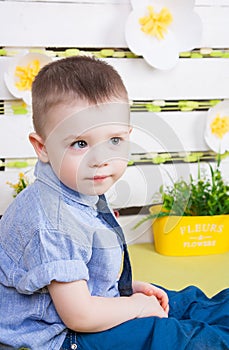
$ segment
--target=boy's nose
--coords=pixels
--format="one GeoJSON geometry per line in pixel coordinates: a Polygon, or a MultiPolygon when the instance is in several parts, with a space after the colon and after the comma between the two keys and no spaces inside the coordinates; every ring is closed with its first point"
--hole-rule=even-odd
{"type": "Polygon", "coordinates": [[[89,165],[90,167],[95,168],[93,167],[101,168],[106,166],[110,163],[109,162],[105,160],[101,161],[103,160],[96,158],[94,158],[90,160],[89,165]]]}
{"type": "Polygon", "coordinates": [[[102,163],[98,164],[96,163],[92,165],[89,166],[93,168],[95,168],[93,167],[100,168],[104,167],[108,165],[108,163],[102,163]]]}
{"type": "Polygon", "coordinates": [[[102,167],[107,166],[109,162],[107,153],[106,155],[104,151],[105,150],[100,149],[99,152],[97,149],[97,152],[88,152],[91,154],[88,154],[88,163],[90,167],[102,167]]]}

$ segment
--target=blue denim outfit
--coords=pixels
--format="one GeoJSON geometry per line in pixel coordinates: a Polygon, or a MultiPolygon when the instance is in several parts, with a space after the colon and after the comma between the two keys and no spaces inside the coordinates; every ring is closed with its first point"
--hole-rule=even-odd
{"type": "MultiPolygon", "coordinates": [[[[61,320],[55,309],[46,286],[53,280],[64,282],[69,282],[83,279],[87,281],[89,290],[92,295],[108,297],[116,297],[120,296],[117,280],[121,265],[123,248],[123,237],[115,231],[114,226],[118,227],[114,215],[108,214],[113,217],[110,224],[96,209],[96,204],[99,200],[99,196],[92,196],[82,195],[68,188],[59,181],[49,164],[38,162],[35,171],[36,181],[19,195],[10,206],[0,221],[0,343],[6,344],[16,348],[24,346],[36,350],[55,350],[60,349],[67,333],[66,327],[61,320]]],[[[105,203],[103,195],[100,199],[105,203]]]]}

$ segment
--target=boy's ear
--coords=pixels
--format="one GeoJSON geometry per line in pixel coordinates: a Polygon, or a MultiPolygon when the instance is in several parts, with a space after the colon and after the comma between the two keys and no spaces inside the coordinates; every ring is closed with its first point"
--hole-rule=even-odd
{"type": "Polygon", "coordinates": [[[45,163],[49,162],[49,160],[47,152],[44,141],[43,141],[42,137],[41,137],[36,133],[30,133],[29,138],[30,141],[33,146],[36,153],[39,159],[40,160],[45,163]]]}

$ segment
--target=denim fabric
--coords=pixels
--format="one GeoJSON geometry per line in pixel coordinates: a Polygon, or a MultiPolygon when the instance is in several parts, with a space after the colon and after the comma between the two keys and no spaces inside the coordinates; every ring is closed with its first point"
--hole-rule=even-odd
{"type": "Polygon", "coordinates": [[[13,202],[5,213],[0,221],[0,342],[18,348],[23,346],[36,350],[59,350],[65,338],[67,330],[56,312],[46,286],[53,280],[64,282],[69,282],[82,279],[86,280],[91,294],[100,296],[111,297],[119,297],[117,278],[120,270],[123,249],[121,240],[112,229],[109,223],[101,218],[96,210],[97,196],[90,196],[82,195],[64,186],[54,174],[49,164],[38,162],[35,173],[37,179],[34,184],[25,189],[13,202]]]}
{"type": "Polygon", "coordinates": [[[61,350],[75,350],[75,349],[79,350],[78,342],[77,337],[77,333],[70,330],[69,330],[63,344],[62,345],[61,350]]]}
{"type": "Polygon", "coordinates": [[[108,330],[96,333],[77,333],[71,332],[66,339],[64,350],[69,350],[73,349],[82,350],[151,350],[229,350],[229,289],[224,290],[212,298],[208,298],[203,292],[194,286],[191,286],[178,292],[166,290],[168,294],[170,302],[170,309],[169,318],[149,317],[134,319],[121,324],[108,330]],[[72,338],[72,342],[68,341],[72,338]]]}

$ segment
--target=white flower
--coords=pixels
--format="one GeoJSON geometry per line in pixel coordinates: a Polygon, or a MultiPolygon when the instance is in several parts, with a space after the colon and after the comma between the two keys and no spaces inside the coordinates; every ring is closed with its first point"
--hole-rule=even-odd
{"type": "Polygon", "coordinates": [[[26,103],[26,104],[31,105],[32,101],[31,92],[31,86],[34,79],[37,74],[41,68],[52,60],[52,59],[44,54],[38,53],[28,53],[28,51],[22,51],[17,55],[10,59],[10,64],[9,64],[7,72],[5,72],[4,77],[5,83],[8,89],[13,96],[19,99],[23,99],[26,103]]]}
{"type": "Polygon", "coordinates": [[[226,152],[224,151],[229,151],[229,100],[226,100],[219,103],[215,106],[209,109],[207,114],[207,118],[205,134],[205,140],[210,148],[215,152],[222,154],[226,152]]]}
{"type": "Polygon", "coordinates": [[[202,28],[201,18],[194,11],[194,0],[131,0],[133,10],[128,17],[126,24],[125,34],[127,44],[130,50],[137,55],[142,55],[147,62],[154,67],[160,69],[171,69],[178,61],[180,52],[194,49],[196,47],[200,46],[201,42],[202,28]]]}

